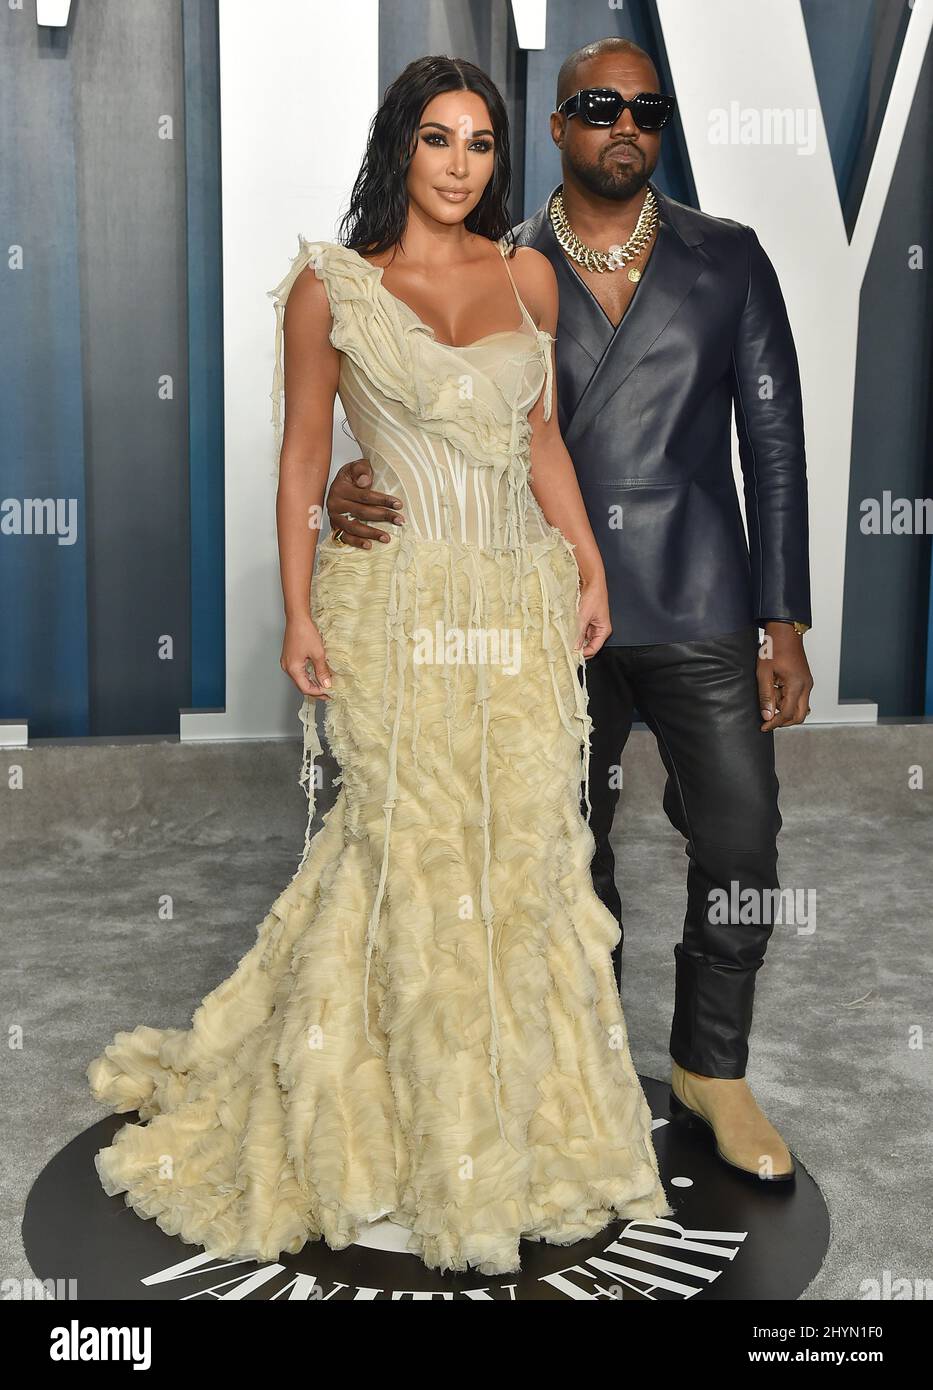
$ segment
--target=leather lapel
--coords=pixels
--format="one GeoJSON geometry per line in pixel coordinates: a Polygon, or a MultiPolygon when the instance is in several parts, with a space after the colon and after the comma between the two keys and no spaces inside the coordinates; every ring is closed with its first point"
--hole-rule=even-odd
{"type": "Polygon", "coordinates": [[[594,297],[572,267],[557,241],[547,210],[550,200],[550,194],[545,205],[519,228],[516,235],[519,244],[531,246],[549,258],[556,273],[559,295],[559,312],[558,335],[562,340],[568,337],[574,340],[575,350],[581,350],[589,358],[594,372],[603,358],[614,333],[613,326],[594,297]]]}
{"type": "MultiPolygon", "coordinates": [[[[567,426],[565,441],[569,447],[580,438],[594,418],[625,381],[670,321],[690,292],[702,269],[702,260],[693,247],[703,239],[694,229],[683,227],[675,206],[655,188],[659,203],[659,225],[656,243],[640,286],[619,326],[615,331],[589,291],[569,264],[555,239],[555,246],[569,273],[603,319],[611,336],[567,426]]],[[[559,332],[563,327],[564,306],[563,295],[564,280],[560,280],[561,302],[559,332]]]]}

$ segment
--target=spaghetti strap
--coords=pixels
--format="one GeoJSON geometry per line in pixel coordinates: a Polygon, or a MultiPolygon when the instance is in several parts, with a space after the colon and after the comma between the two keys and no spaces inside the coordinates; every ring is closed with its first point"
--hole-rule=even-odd
{"type": "Polygon", "coordinates": [[[509,264],[508,245],[504,239],[497,242],[517,301],[521,311],[535,331],[538,332],[538,327],[523,301],[520,295],[509,264]]]}

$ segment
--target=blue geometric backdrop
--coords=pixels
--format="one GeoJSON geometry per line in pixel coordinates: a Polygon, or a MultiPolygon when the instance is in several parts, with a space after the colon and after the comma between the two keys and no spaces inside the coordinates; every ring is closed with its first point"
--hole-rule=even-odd
{"type": "MultiPolygon", "coordinates": [[[[30,11],[0,8],[0,204],[6,257],[0,280],[0,651],[0,719],[28,719],[32,738],[177,734],[179,709],[224,705],[223,438],[218,24],[215,0],[98,0],[64,31],[39,30],[30,11]],[[24,534],[18,512],[30,497],[55,503],[52,534],[24,534]]],[[[882,716],[905,717],[933,710],[930,537],[862,537],[858,501],[887,489],[910,498],[933,495],[930,456],[931,277],[907,269],[906,246],[928,243],[933,216],[933,170],[928,156],[932,63],[928,54],[862,294],[845,591],[841,695],[878,701],[882,716]]],[[[560,177],[547,126],[560,62],[572,48],[608,33],[625,34],[655,53],[663,85],[671,84],[653,0],[631,0],[619,10],[597,0],[550,6],[546,50],[518,51],[506,0],[463,7],[459,0],[381,0],[381,85],[418,53],[452,50],[484,66],[500,85],[513,119],[515,221],[534,211],[560,177]]],[[[901,0],[803,0],[803,9],[843,213],[851,234],[908,16],[901,0]]],[[[657,181],[670,195],[696,206],[695,189],[677,122],[667,135],[657,181]]]]}

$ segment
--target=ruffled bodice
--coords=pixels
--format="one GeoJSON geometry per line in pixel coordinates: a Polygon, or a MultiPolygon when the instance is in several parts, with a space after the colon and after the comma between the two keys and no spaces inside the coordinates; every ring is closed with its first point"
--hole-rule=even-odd
{"type": "Polygon", "coordinates": [[[512,281],[519,324],[460,347],[439,342],[433,329],[382,285],[382,269],[339,243],[299,239],[300,249],[283,281],[271,292],[277,313],[275,371],[272,395],[277,452],[282,440],[284,310],[291,287],[304,268],[311,265],[326,287],[333,320],[330,340],[342,355],[338,389],[351,431],[374,470],[373,488],[401,496],[410,534],[425,540],[454,540],[496,551],[516,552],[549,530],[529,487],[531,428],[527,414],[544,391],[544,418],[551,416],[553,375],[551,335],[535,326],[512,281]]]}

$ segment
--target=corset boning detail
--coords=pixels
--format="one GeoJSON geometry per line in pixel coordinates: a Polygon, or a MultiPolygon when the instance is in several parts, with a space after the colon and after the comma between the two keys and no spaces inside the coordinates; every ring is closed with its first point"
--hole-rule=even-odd
{"type": "MultiPolygon", "coordinates": [[[[377,391],[348,358],[342,361],[339,392],[350,430],[373,469],[373,489],[401,498],[408,533],[419,540],[454,540],[487,550],[510,551],[543,538],[551,529],[528,485],[529,435],[526,417],[516,412],[514,438],[510,429],[496,454],[479,457],[440,430],[431,431],[400,402],[377,391]],[[510,526],[510,509],[516,508],[515,522],[510,526]]],[[[517,348],[527,357],[527,335],[517,332],[478,346],[485,359],[483,370],[489,370],[490,358],[514,357],[517,348]]],[[[470,374],[467,362],[457,388],[469,392],[470,374]]]]}

